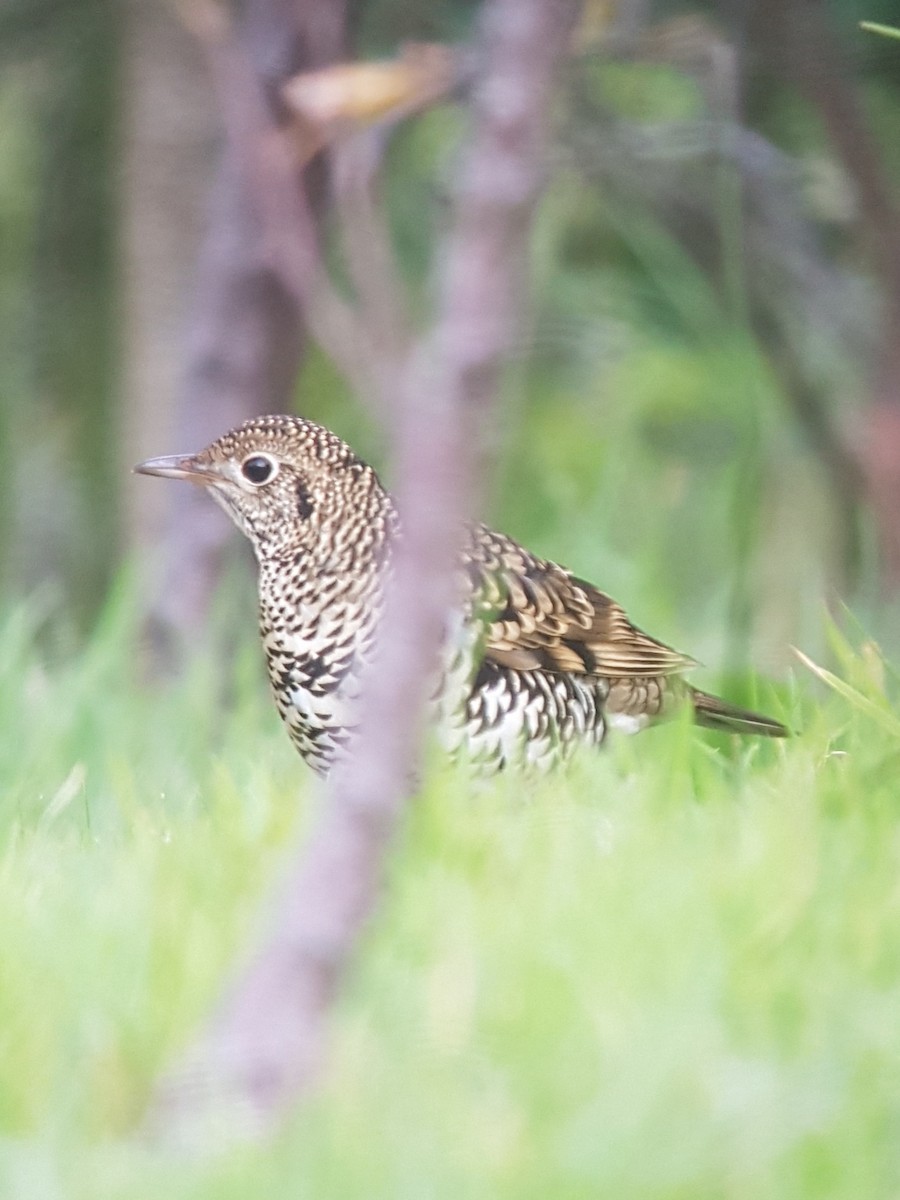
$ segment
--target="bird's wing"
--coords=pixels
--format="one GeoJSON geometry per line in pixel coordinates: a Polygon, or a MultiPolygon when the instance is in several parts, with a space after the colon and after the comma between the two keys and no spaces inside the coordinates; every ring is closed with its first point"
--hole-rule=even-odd
{"type": "Polygon", "coordinates": [[[519,670],[540,669],[617,678],[635,676],[666,676],[681,673],[696,665],[695,661],[654,639],[632,624],[621,606],[604,593],[555,564],[534,557],[510,539],[478,526],[474,553],[467,556],[467,572],[477,598],[475,607],[485,624],[484,656],[508,668],[519,670]]]}

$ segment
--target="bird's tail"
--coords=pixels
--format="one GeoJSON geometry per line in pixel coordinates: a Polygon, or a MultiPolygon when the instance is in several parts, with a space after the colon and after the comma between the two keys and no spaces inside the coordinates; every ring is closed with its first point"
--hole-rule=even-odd
{"type": "Polygon", "coordinates": [[[771,718],[730,704],[715,696],[692,687],[689,689],[695,720],[698,725],[723,732],[780,737],[789,736],[789,730],[781,723],[771,718]]]}

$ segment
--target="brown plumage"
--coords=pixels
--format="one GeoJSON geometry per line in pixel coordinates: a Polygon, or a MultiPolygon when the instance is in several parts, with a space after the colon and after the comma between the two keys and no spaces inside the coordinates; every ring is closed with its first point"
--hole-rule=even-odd
{"type": "MultiPolygon", "coordinates": [[[[512,539],[479,524],[468,525],[460,565],[458,611],[448,623],[441,681],[434,699],[435,718],[446,746],[494,769],[515,761],[549,765],[580,745],[601,745],[610,725],[632,732],[663,718],[679,705],[691,704],[697,723],[724,731],[784,736],[787,730],[777,721],[730,705],[687,684],[681,676],[696,663],[636,628],[614,600],[557,564],[532,555],[512,539]]],[[[260,629],[276,704],[299,751],[318,772],[325,773],[352,733],[361,667],[371,656],[392,549],[400,530],[395,506],[374,472],[336,435],[300,417],[270,416],[248,422],[194,455],[147,460],[136,471],[188,480],[206,487],[251,540],[259,563],[260,629]]]]}

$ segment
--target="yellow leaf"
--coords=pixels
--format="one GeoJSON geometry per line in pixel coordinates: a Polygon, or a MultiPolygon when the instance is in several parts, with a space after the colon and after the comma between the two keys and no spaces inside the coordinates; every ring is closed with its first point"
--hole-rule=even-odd
{"type": "Polygon", "coordinates": [[[399,117],[434,100],[450,88],[456,76],[457,57],[452,48],[438,43],[416,43],[405,46],[399,58],[387,61],[338,64],[318,71],[299,74],[285,84],[282,95],[289,108],[308,123],[318,127],[347,123],[366,124],[399,117]]]}

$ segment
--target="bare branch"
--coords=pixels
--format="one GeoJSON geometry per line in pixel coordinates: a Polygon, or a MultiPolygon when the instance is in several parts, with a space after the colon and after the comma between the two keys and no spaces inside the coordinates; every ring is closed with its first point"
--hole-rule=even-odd
{"type": "Polygon", "coordinates": [[[458,75],[456,55],[446,46],[410,46],[394,64],[343,64],[293,77],[279,92],[293,114],[291,122],[275,124],[258,76],[253,71],[240,45],[221,18],[194,23],[207,51],[220,99],[231,146],[251,181],[262,227],[267,263],[304,315],[310,331],[362,399],[375,400],[383,412],[389,411],[397,394],[408,335],[408,322],[400,299],[402,292],[384,223],[374,199],[374,185],[386,126],[437,98],[451,87],[458,75]],[[321,150],[332,143],[337,172],[337,198],[349,268],[359,304],[354,305],[340,294],[324,265],[300,170],[321,150]],[[363,128],[369,119],[381,122],[377,130],[363,128]]]}
{"type": "Polygon", "coordinates": [[[363,321],[371,338],[377,375],[373,392],[383,419],[389,419],[396,406],[397,385],[408,354],[413,325],[404,299],[405,293],[384,215],[378,201],[378,175],[385,133],[382,128],[357,131],[332,146],[330,159],[336,204],[346,265],[363,321]]]}
{"type": "Polygon", "coordinates": [[[461,175],[452,231],[445,249],[437,320],[408,373],[403,390],[401,434],[396,464],[404,529],[375,662],[364,683],[362,725],[351,756],[335,768],[321,819],[279,898],[277,917],[258,954],[232,988],[200,1041],[161,1089],[155,1110],[156,1126],[171,1139],[210,1148],[210,1130],[227,1130],[227,1136],[252,1136],[272,1126],[292,1100],[310,1090],[321,1062],[329,1007],[377,899],[388,842],[399,819],[417,755],[428,674],[434,665],[452,591],[451,577],[461,522],[471,496],[477,439],[515,331],[532,204],[536,194],[545,147],[545,123],[554,72],[562,58],[577,10],[575,0],[489,0],[484,16],[485,61],[473,102],[473,128],[461,175]]]}
{"type": "Polygon", "coordinates": [[[249,181],[260,219],[265,257],[270,269],[304,314],[312,334],[361,395],[367,392],[368,337],[351,306],[336,290],[322,264],[314,222],[299,171],[323,145],[316,130],[309,126],[303,144],[297,144],[297,131],[279,127],[273,120],[261,83],[233,35],[215,30],[216,36],[206,36],[204,43],[219,96],[229,142],[249,181]]]}

